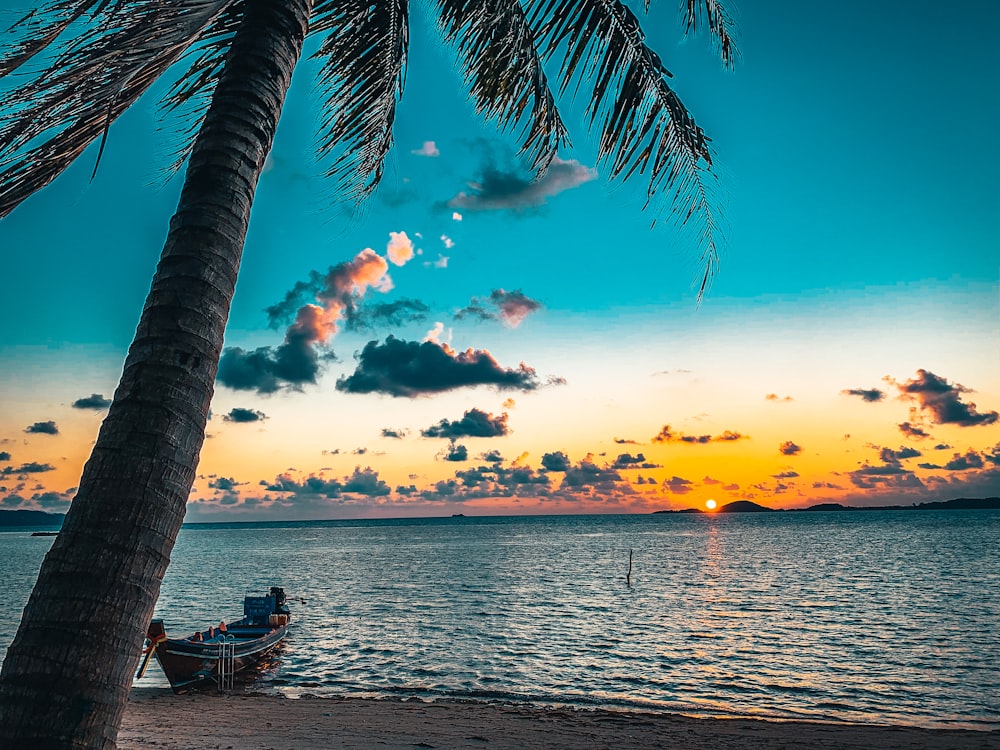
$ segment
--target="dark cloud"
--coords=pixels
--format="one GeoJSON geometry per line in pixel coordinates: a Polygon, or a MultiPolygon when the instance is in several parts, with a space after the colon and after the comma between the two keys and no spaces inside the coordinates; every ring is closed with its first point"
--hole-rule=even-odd
{"type": "Polygon", "coordinates": [[[111,404],[111,400],[104,398],[102,394],[95,394],[86,397],[78,399],[72,403],[72,408],[84,409],[102,410],[108,408],[111,404]]]}
{"type": "Polygon", "coordinates": [[[880,465],[873,465],[865,464],[849,474],[852,483],[856,486],[863,489],[889,489],[910,490],[918,488],[924,488],[924,484],[915,474],[897,462],[880,465]]]}
{"type": "Polygon", "coordinates": [[[6,451],[0,451],[0,461],[7,462],[11,461],[11,454],[6,451]]]}
{"type": "Polygon", "coordinates": [[[421,431],[423,437],[446,438],[451,439],[463,437],[479,437],[488,438],[505,436],[510,433],[507,412],[497,416],[472,407],[460,420],[450,421],[443,418],[438,424],[421,431]]]}
{"type": "Polygon", "coordinates": [[[209,487],[222,491],[232,491],[244,483],[237,482],[233,477],[215,477],[209,481],[209,487]]]}
{"type": "Polygon", "coordinates": [[[444,456],[444,461],[455,462],[464,462],[468,460],[468,451],[466,446],[452,443],[449,447],[444,456]]]}
{"type": "Polygon", "coordinates": [[[661,468],[656,464],[647,461],[643,453],[639,453],[634,456],[627,453],[625,453],[618,456],[610,467],[617,470],[632,469],[646,469],[661,468]]]}
{"type": "Polygon", "coordinates": [[[785,471],[774,475],[770,475],[774,478],[779,479],[785,479],[796,478],[800,476],[798,472],[792,471],[785,471]]]}
{"type": "Polygon", "coordinates": [[[504,461],[503,457],[499,451],[495,450],[490,450],[481,455],[480,459],[488,463],[500,463],[504,461]]]}
{"type": "Polygon", "coordinates": [[[779,451],[784,455],[795,455],[801,452],[802,448],[793,442],[791,441],[785,441],[779,447],[779,451]]]}
{"type": "Polygon", "coordinates": [[[897,463],[902,460],[921,456],[923,454],[916,449],[905,446],[901,446],[897,451],[889,448],[881,448],[879,452],[881,460],[885,463],[897,463]]]}
{"type": "Polygon", "coordinates": [[[373,497],[379,497],[391,494],[391,489],[387,483],[379,478],[378,473],[369,467],[363,469],[356,467],[352,475],[344,480],[342,491],[346,493],[350,493],[373,497]]]}
{"type": "Polygon", "coordinates": [[[309,476],[300,482],[295,480],[288,473],[280,475],[272,482],[260,482],[268,491],[290,494],[297,497],[320,497],[333,499],[340,498],[345,494],[353,494],[371,497],[379,497],[389,495],[392,491],[388,484],[379,478],[378,473],[369,467],[363,469],[356,467],[352,475],[346,476],[339,480],[334,480],[316,476],[309,476]]]}
{"type": "Polygon", "coordinates": [[[694,489],[691,481],[674,475],[674,476],[666,480],[662,484],[663,488],[669,493],[682,495],[690,492],[694,489]]]}
{"type": "Polygon", "coordinates": [[[40,434],[55,435],[59,433],[58,427],[55,422],[50,420],[51,421],[36,422],[24,429],[24,433],[35,434],[40,434]]]}
{"type": "Polygon", "coordinates": [[[501,320],[511,327],[516,327],[529,315],[541,309],[541,303],[529,298],[519,290],[508,292],[502,289],[497,289],[492,291],[488,298],[473,298],[468,306],[456,312],[454,316],[457,320],[472,317],[482,320],[501,320]]]}
{"type": "Polygon", "coordinates": [[[545,453],[540,460],[544,471],[554,471],[563,472],[569,470],[571,463],[567,455],[559,450],[555,452],[545,453]]]}
{"type": "Polygon", "coordinates": [[[236,423],[249,423],[266,420],[267,416],[262,412],[247,408],[235,407],[227,414],[223,416],[224,421],[236,423]]]}
{"type": "Polygon", "coordinates": [[[403,326],[407,324],[426,320],[430,312],[429,306],[418,300],[404,298],[396,301],[390,302],[347,307],[345,311],[345,327],[350,330],[357,331],[370,331],[403,326]]]}
{"type": "Polygon", "coordinates": [[[676,433],[672,431],[669,425],[665,425],[657,435],[651,439],[655,443],[681,442],[691,444],[705,444],[713,442],[730,442],[748,438],[749,437],[737,432],[726,430],[722,434],[714,436],[710,435],[691,436],[680,433],[676,433]]]}
{"type": "Polygon", "coordinates": [[[17,467],[9,466],[0,471],[0,475],[4,476],[30,474],[42,473],[54,471],[55,467],[46,463],[28,462],[30,463],[24,463],[17,467]]]}
{"type": "Polygon", "coordinates": [[[460,192],[446,203],[449,208],[470,211],[504,211],[520,212],[543,206],[549,198],[585,183],[596,178],[596,172],[574,160],[565,160],[555,157],[544,174],[532,175],[510,164],[500,165],[495,154],[486,153],[486,162],[477,178],[468,183],[469,190],[460,192]]]}
{"type": "Polygon", "coordinates": [[[589,456],[576,465],[570,467],[566,470],[561,487],[575,490],[580,488],[591,487],[601,489],[613,489],[620,483],[624,481],[621,475],[615,469],[598,467],[589,456]]]}
{"type": "Polygon", "coordinates": [[[620,445],[635,445],[639,444],[635,440],[619,438],[613,438],[613,442],[620,445]]]}
{"type": "Polygon", "coordinates": [[[955,424],[963,427],[994,424],[1000,417],[997,411],[978,413],[975,403],[963,403],[960,396],[973,391],[959,384],[953,384],[929,371],[920,368],[914,378],[901,384],[896,384],[902,394],[916,399],[922,409],[930,412],[933,416],[934,422],[938,424],[955,424]]]}
{"type": "MultiPolygon", "coordinates": [[[[359,321],[363,319],[357,309],[359,302],[370,288],[386,291],[389,287],[388,261],[368,247],[350,260],[331,267],[325,275],[315,271],[311,272],[308,280],[296,283],[283,300],[267,309],[270,324],[275,327],[293,318],[286,330],[284,343],[276,347],[261,347],[250,352],[234,346],[225,350],[220,361],[218,380],[225,386],[240,390],[255,390],[260,393],[272,393],[283,388],[300,391],[305,384],[315,384],[322,362],[335,358],[325,347],[330,338],[336,334],[338,322],[353,316],[359,321]]],[[[405,263],[412,255],[412,245],[404,233],[390,233],[392,239],[386,249],[389,259],[398,264],[405,263]]]]}
{"type": "Polygon", "coordinates": [[[899,424],[898,427],[901,432],[906,436],[915,439],[926,439],[931,437],[930,434],[921,428],[907,421],[899,424]]]}
{"type": "Polygon", "coordinates": [[[329,480],[321,477],[311,476],[299,482],[295,480],[288,474],[281,474],[271,482],[261,482],[265,489],[273,492],[290,493],[294,495],[312,495],[333,498],[340,497],[343,490],[343,483],[335,480],[329,480]]]}
{"type": "Polygon", "coordinates": [[[353,374],[339,378],[335,387],[341,391],[355,393],[382,393],[398,397],[415,397],[469,386],[490,385],[504,389],[534,390],[541,385],[534,370],[522,363],[515,369],[503,369],[488,351],[470,349],[464,352],[456,352],[446,345],[432,341],[416,342],[397,339],[390,334],[383,345],[376,341],[369,342],[358,356],[358,364],[353,374]]]}
{"type": "Polygon", "coordinates": [[[315,384],[320,368],[320,357],[306,336],[292,335],[279,347],[261,347],[251,351],[236,347],[228,347],[221,356],[217,378],[220,383],[235,390],[254,390],[261,394],[273,393],[284,387],[299,391],[306,384],[315,384]]]}
{"type": "Polygon", "coordinates": [[[980,469],[984,467],[983,457],[979,455],[976,451],[970,450],[964,454],[954,454],[952,460],[945,464],[944,469],[950,471],[965,471],[973,469],[980,469]]]}
{"type": "Polygon", "coordinates": [[[877,402],[883,400],[887,396],[885,392],[877,388],[867,389],[856,389],[846,389],[841,391],[842,395],[856,396],[867,402],[877,402]]]}
{"type": "Polygon", "coordinates": [[[382,437],[394,439],[403,439],[408,433],[408,431],[404,429],[383,428],[381,432],[382,437]]]}

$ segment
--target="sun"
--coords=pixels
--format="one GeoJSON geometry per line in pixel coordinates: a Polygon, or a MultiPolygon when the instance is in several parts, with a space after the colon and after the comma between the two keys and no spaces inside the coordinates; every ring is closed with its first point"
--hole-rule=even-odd
{"type": "Polygon", "coordinates": [[[706,502],[706,507],[710,510],[714,510],[717,506],[717,502],[713,499],[708,499],[706,502]]]}

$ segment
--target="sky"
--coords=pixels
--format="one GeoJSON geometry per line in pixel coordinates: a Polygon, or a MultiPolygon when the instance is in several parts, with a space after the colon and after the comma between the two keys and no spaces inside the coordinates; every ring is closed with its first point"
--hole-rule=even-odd
{"type": "MultiPolygon", "coordinates": [[[[188,522],[547,513],[643,513],[747,500],[781,510],[828,502],[867,506],[1000,495],[1000,164],[998,72],[991,31],[1000,19],[1000,4],[971,0],[957,6],[895,0],[866,5],[862,15],[850,3],[744,0],[737,6],[742,60],[727,72],[702,37],[684,38],[672,4],[658,5],[642,23],[681,98],[713,141],[724,244],[721,267],[700,303],[698,249],[662,215],[643,209],[643,182],[609,183],[577,102],[562,100],[573,143],[538,180],[516,160],[516,140],[475,116],[449,50],[439,44],[423,5],[412,11],[410,65],[383,185],[360,210],[338,202],[312,147],[319,106],[308,61],[298,68],[255,204],[188,522]]],[[[180,178],[164,171],[178,140],[156,106],[160,85],[115,124],[94,180],[94,147],[60,178],[0,221],[0,507],[65,512],[108,407],[179,194],[180,178]]],[[[11,15],[32,5],[18,0],[11,15]]]]}

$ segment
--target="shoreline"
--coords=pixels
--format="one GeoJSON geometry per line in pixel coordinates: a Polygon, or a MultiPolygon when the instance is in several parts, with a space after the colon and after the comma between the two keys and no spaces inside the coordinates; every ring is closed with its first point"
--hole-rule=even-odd
{"type": "Polygon", "coordinates": [[[733,750],[748,748],[755,750],[899,750],[903,748],[934,750],[1000,750],[1000,730],[938,729],[904,726],[730,718],[694,718],[677,714],[599,709],[546,708],[523,705],[442,700],[319,697],[306,695],[296,698],[257,694],[174,694],[167,688],[133,688],[118,739],[118,750],[217,750],[326,750],[330,748],[490,748],[495,750],[521,748],[567,748],[733,750]]]}

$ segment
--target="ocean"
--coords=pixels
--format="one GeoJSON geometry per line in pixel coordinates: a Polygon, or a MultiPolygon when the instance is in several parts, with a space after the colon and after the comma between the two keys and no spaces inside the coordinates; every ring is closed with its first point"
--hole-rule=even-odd
{"type": "MultiPolygon", "coordinates": [[[[293,629],[277,660],[250,687],[285,695],[396,696],[671,711],[701,716],[744,716],[1000,729],[1000,511],[948,511],[506,517],[188,525],[182,528],[156,609],[171,635],[183,635],[224,619],[239,619],[243,596],[280,584],[292,599],[293,629]]],[[[7,649],[50,539],[21,530],[0,532],[0,649],[7,649]]],[[[167,686],[155,664],[138,686],[167,686]]]]}

